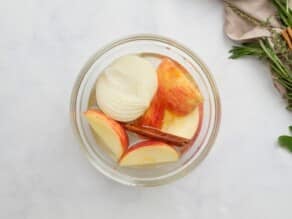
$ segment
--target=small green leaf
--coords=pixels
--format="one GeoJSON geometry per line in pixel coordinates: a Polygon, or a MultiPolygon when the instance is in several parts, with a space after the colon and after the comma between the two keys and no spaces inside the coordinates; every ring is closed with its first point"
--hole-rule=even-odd
{"type": "Polygon", "coordinates": [[[291,133],[292,131],[292,126],[289,126],[289,129],[291,133]]]}
{"type": "Polygon", "coordinates": [[[292,136],[288,136],[285,135],[281,136],[278,138],[278,141],[281,147],[285,148],[291,152],[292,152],[292,136]]]}

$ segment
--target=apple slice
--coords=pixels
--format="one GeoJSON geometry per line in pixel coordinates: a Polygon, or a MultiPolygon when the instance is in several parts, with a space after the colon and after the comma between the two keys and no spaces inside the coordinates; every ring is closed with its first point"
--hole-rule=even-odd
{"type": "Polygon", "coordinates": [[[91,127],[97,135],[105,144],[105,145],[112,153],[117,160],[121,157],[123,153],[127,150],[129,142],[128,140],[128,136],[124,129],[119,123],[105,115],[105,114],[98,110],[89,110],[83,114],[85,115],[85,116],[87,120],[91,127]]]}
{"type": "Polygon", "coordinates": [[[185,71],[175,62],[168,58],[164,58],[160,64],[157,70],[159,87],[162,99],[165,103],[167,109],[174,113],[178,115],[186,115],[194,110],[196,106],[197,106],[203,101],[203,97],[198,89],[195,85],[195,82],[191,81],[185,71]]]}
{"type": "Polygon", "coordinates": [[[137,122],[140,126],[148,126],[156,128],[161,128],[164,115],[165,109],[163,101],[161,101],[160,93],[159,90],[158,90],[155,95],[150,105],[150,106],[145,113],[137,122]]]}
{"type": "Polygon", "coordinates": [[[163,123],[162,128],[161,130],[164,132],[188,139],[192,139],[196,134],[196,133],[200,131],[203,115],[203,105],[201,104],[197,107],[191,112],[185,116],[178,116],[167,110],[166,111],[164,115],[163,123]]]}
{"type": "Polygon", "coordinates": [[[157,164],[177,161],[179,158],[179,154],[174,148],[167,144],[163,142],[148,140],[136,144],[129,149],[121,158],[119,162],[121,166],[140,166],[144,165],[157,164]]]}

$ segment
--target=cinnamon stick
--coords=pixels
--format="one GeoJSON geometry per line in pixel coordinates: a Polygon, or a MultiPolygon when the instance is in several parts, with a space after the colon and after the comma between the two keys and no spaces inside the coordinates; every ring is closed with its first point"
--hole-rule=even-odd
{"type": "Polygon", "coordinates": [[[182,147],[189,144],[190,143],[190,139],[185,138],[174,135],[160,131],[161,130],[153,128],[146,126],[138,126],[134,124],[131,124],[127,123],[129,124],[124,124],[124,128],[125,126],[126,130],[131,131],[137,134],[150,138],[157,140],[163,141],[163,142],[182,147]]]}
{"type": "Polygon", "coordinates": [[[287,31],[291,41],[292,43],[292,28],[290,27],[286,29],[288,30],[287,31]]]}
{"type": "Polygon", "coordinates": [[[286,28],[288,29],[283,30],[281,34],[282,34],[283,37],[287,43],[289,48],[292,49],[292,32],[291,28],[286,28]]]}

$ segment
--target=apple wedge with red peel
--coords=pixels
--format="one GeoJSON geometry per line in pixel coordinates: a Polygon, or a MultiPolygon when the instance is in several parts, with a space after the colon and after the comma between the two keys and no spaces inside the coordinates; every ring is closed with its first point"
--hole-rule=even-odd
{"type": "Polygon", "coordinates": [[[119,123],[105,115],[104,113],[98,110],[89,110],[83,114],[85,115],[85,116],[88,122],[93,130],[96,134],[105,144],[105,145],[112,153],[117,160],[122,156],[127,149],[129,143],[128,136],[126,132],[123,127],[119,123]]]}
{"type": "Polygon", "coordinates": [[[149,107],[141,118],[138,119],[137,123],[141,126],[148,126],[160,129],[162,125],[165,109],[163,101],[161,99],[159,90],[158,90],[153,98],[149,107]]]}
{"type": "Polygon", "coordinates": [[[179,159],[180,155],[174,148],[167,144],[163,142],[157,141],[148,140],[136,144],[131,147],[121,158],[119,162],[120,166],[140,166],[158,164],[164,163],[173,162],[177,161],[179,159]]]}
{"type": "Polygon", "coordinates": [[[196,106],[197,106],[203,101],[203,97],[193,81],[192,81],[181,67],[177,63],[172,60],[168,58],[164,58],[160,64],[157,70],[159,87],[160,92],[161,100],[165,102],[166,108],[173,113],[180,116],[184,116],[188,114],[194,110],[196,106]]]}

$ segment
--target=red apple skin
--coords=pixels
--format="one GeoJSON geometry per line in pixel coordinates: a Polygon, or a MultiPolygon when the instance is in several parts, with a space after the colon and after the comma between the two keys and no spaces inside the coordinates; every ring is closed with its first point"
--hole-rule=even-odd
{"type": "Polygon", "coordinates": [[[160,141],[150,140],[144,140],[146,141],[139,142],[130,147],[127,152],[123,154],[119,161],[119,162],[127,155],[133,151],[134,151],[142,147],[153,146],[151,147],[156,146],[165,146],[170,148],[176,152],[177,153],[178,153],[173,147],[165,143],[160,141]]]}
{"type": "Polygon", "coordinates": [[[181,152],[184,153],[193,145],[197,138],[201,130],[203,122],[204,111],[204,107],[202,102],[198,107],[199,109],[199,123],[197,128],[191,140],[190,139],[190,143],[182,148],[181,152]]]}
{"type": "Polygon", "coordinates": [[[180,116],[186,115],[195,109],[203,100],[203,98],[195,84],[187,76],[185,71],[182,67],[172,60],[168,58],[164,58],[158,67],[157,71],[160,94],[162,101],[164,102],[167,109],[180,116]]]}
{"type": "Polygon", "coordinates": [[[159,87],[158,89],[150,105],[150,106],[144,114],[137,122],[140,126],[148,126],[161,129],[160,128],[162,127],[163,117],[164,117],[165,105],[160,95],[160,92],[159,87]]]}
{"type": "Polygon", "coordinates": [[[129,143],[128,135],[127,134],[125,130],[120,123],[112,119],[106,115],[101,111],[96,109],[91,109],[85,112],[84,113],[85,117],[87,114],[88,116],[92,115],[93,116],[98,116],[109,124],[117,134],[119,136],[121,144],[123,148],[123,151],[126,151],[128,147],[129,143]]]}

